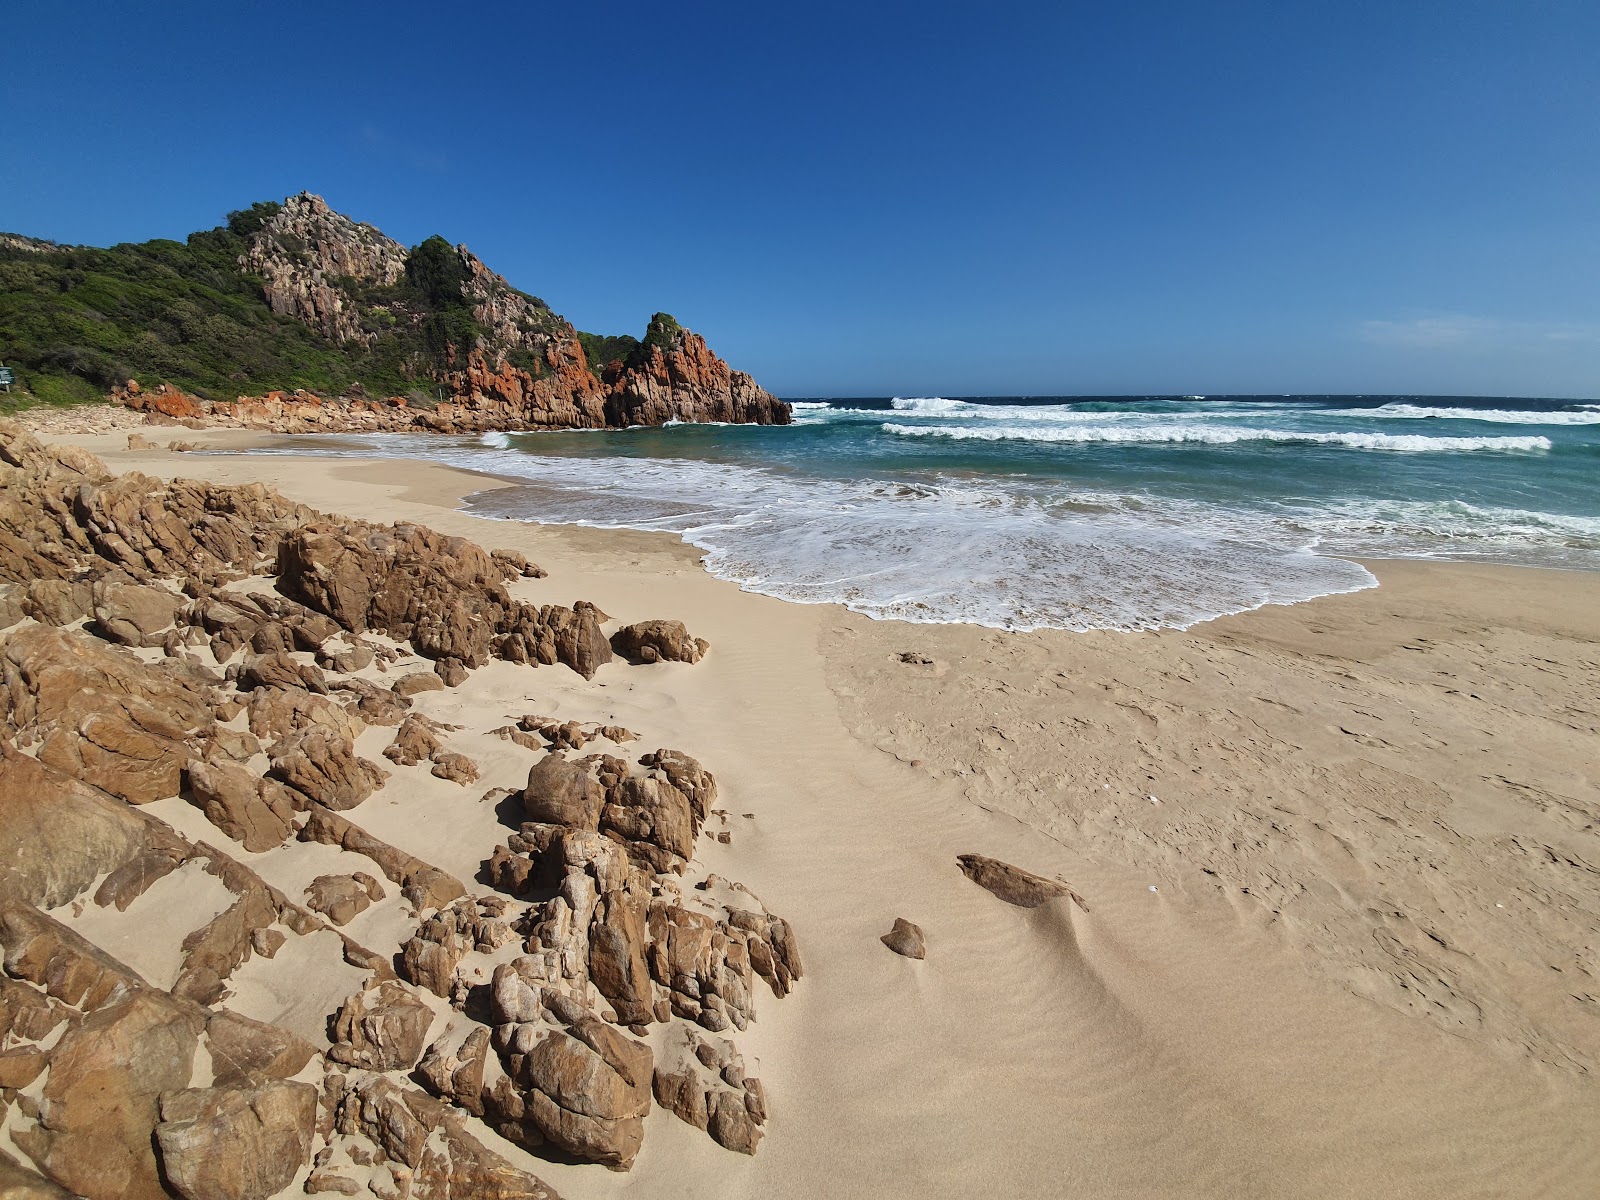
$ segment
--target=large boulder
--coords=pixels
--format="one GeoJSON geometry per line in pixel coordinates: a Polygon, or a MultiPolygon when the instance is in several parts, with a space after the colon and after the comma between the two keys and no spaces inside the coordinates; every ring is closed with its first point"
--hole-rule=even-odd
{"type": "Polygon", "coordinates": [[[190,797],[212,823],[251,852],[263,852],[283,844],[293,833],[293,806],[285,789],[275,781],[261,778],[235,762],[216,760],[192,762],[187,768],[186,775],[190,797]]]}
{"type": "Polygon", "coordinates": [[[649,1045],[631,1040],[591,1015],[582,1014],[569,1021],[564,1029],[551,1029],[525,1053],[518,1052],[515,1038],[503,1058],[507,1071],[506,1081],[491,1098],[502,1116],[535,1127],[544,1137],[572,1154],[621,1170],[630,1168],[643,1140],[643,1118],[650,1109],[653,1056],[649,1045]]]}
{"type": "Polygon", "coordinates": [[[623,627],[613,634],[610,640],[611,649],[631,663],[641,664],[672,661],[697,663],[709,649],[709,642],[690,635],[682,622],[657,619],[646,621],[623,627]]]}
{"type": "Polygon", "coordinates": [[[302,734],[279,744],[272,753],[272,771],[275,776],[310,801],[336,811],[348,810],[361,803],[381,785],[387,774],[375,764],[356,755],[349,740],[325,728],[315,727],[302,734]]]}
{"type": "Polygon", "coordinates": [[[570,761],[561,752],[550,752],[530,770],[527,786],[522,795],[523,813],[529,821],[593,830],[598,829],[606,798],[605,788],[593,776],[587,761],[570,761]]]}
{"type": "Polygon", "coordinates": [[[183,769],[195,757],[187,741],[214,725],[206,687],[200,678],[144,663],[130,653],[78,632],[38,626],[15,631],[5,642],[2,662],[12,722],[19,728],[33,727],[43,734],[38,759],[137,805],[179,794],[183,769]]]}
{"type": "Polygon", "coordinates": [[[316,1052],[313,1046],[297,1035],[280,1027],[255,1020],[222,1008],[213,1008],[207,1022],[204,1040],[211,1060],[214,1085],[219,1086],[241,1084],[253,1078],[283,1079],[292,1077],[304,1068],[316,1052]]]}
{"type": "Polygon", "coordinates": [[[188,1089],[163,1094],[159,1102],[161,1122],[154,1130],[166,1179],[184,1200],[264,1200],[287,1186],[311,1155],[316,1121],[317,1089],[309,1084],[269,1079],[250,1086],[188,1089]]]}
{"type": "Polygon", "coordinates": [[[152,1144],[161,1094],[188,1087],[203,1019],[198,1010],[156,990],[139,989],[121,1001],[95,1011],[67,1031],[51,1053],[36,1126],[13,1132],[13,1141],[54,1181],[82,1196],[126,1200],[168,1200],[152,1144]]]}
{"type": "Polygon", "coordinates": [[[0,900],[20,900],[49,909],[63,904],[84,892],[101,873],[112,872],[137,858],[146,846],[147,824],[125,805],[16,750],[10,743],[0,743],[0,844],[5,847],[5,868],[0,873],[0,900]]]}
{"type": "Polygon", "coordinates": [[[433,1012],[425,1003],[399,983],[387,981],[370,990],[352,995],[339,1010],[334,1023],[335,1043],[328,1054],[334,1061],[378,1071],[409,1070],[417,1064],[426,1045],[433,1012]]]}
{"type": "Polygon", "coordinates": [[[163,632],[172,626],[179,610],[187,604],[185,597],[161,588],[111,580],[96,581],[93,590],[93,614],[99,630],[110,640],[124,645],[145,647],[160,645],[163,632]]]}

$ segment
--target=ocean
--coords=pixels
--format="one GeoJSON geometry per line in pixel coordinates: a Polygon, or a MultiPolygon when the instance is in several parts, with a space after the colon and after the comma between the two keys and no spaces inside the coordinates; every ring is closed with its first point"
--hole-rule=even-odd
{"type": "Polygon", "coordinates": [[[867,398],[798,401],[789,427],[676,424],[664,428],[446,437],[398,434],[340,438],[327,452],[427,459],[494,474],[519,484],[472,497],[468,511],[491,518],[676,532],[707,552],[707,569],[750,590],[800,602],[837,602],[870,616],[930,622],[968,622],[1006,629],[1179,629],[1220,615],[1374,586],[1372,574],[1350,558],[1432,558],[1600,571],[1600,403],[1529,399],[1313,396],[1223,397],[867,398]]]}

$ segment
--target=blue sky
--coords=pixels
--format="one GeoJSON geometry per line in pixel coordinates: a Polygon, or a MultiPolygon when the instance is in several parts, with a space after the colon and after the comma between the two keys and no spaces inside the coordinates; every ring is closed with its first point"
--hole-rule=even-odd
{"type": "Polygon", "coordinates": [[[86,244],[185,235],[252,201],[308,189],[409,244],[442,232],[589,331],[639,333],[652,310],[667,309],[772,389],[786,395],[1315,392],[1600,396],[1600,4],[1538,2],[1005,3],[611,4],[70,3],[12,0],[0,97],[0,228],[86,244]]]}

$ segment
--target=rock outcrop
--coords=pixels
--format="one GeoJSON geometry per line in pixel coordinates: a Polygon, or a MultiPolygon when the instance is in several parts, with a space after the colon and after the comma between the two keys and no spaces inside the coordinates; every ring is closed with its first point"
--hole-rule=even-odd
{"type": "Polygon", "coordinates": [[[284,432],[395,429],[447,432],[619,427],[697,421],[786,424],[790,408],[711,352],[704,339],[658,313],[635,351],[612,363],[591,363],[575,328],[538,299],[513,287],[468,250],[436,238],[411,252],[378,230],[332,210],[321,197],[304,193],[286,199],[252,234],[239,268],[257,279],[271,312],[298,321],[332,343],[401,357],[406,372],[449,396],[442,403],[418,405],[403,396],[372,401],[361,388],[337,399],[280,391],[214,403],[164,385],[146,390],[131,382],[112,397],[133,409],[182,423],[229,423],[284,432]],[[422,352],[421,345],[436,336],[441,306],[471,316],[471,340],[449,341],[443,361],[422,352]],[[432,268],[409,274],[418,252],[424,252],[432,268]]]}
{"type": "MultiPolygon", "coordinates": [[[[302,1180],[308,1193],[410,1195],[413,1200],[553,1196],[545,1185],[488,1150],[470,1131],[489,1127],[536,1153],[569,1155],[623,1171],[637,1158],[651,1105],[668,1106],[728,1149],[753,1154],[766,1122],[766,1096],[730,1041],[755,1018],[757,979],[782,997],[802,972],[791,928],[739,885],[701,874],[695,848],[718,795],[711,772],[681,751],[577,754],[595,738],[614,750],[638,736],[621,726],[528,716],[502,731],[534,754],[524,789],[493,788],[483,797],[518,826],[468,882],[356,824],[376,793],[417,783],[420,771],[467,783],[479,768],[445,743],[462,729],[427,715],[461,710],[453,691],[491,660],[566,664],[587,678],[612,657],[607,615],[589,604],[537,607],[512,599],[505,582],[538,573],[533,564],[416,526],[333,520],[265,490],[111,476],[92,457],[43,446],[0,421],[0,955],[0,1096],[11,1141],[39,1173],[0,1157],[0,1189],[24,1196],[266,1198],[302,1180]],[[388,772],[355,752],[371,724],[393,726],[388,772]],[[271,1024],[233,1011],[233,994],[278,1005],[271,1024]],[[295,879],[293,898],[266,879],[295,879]],[[105,950],[124,945],[137,970],[105,950]]],[[[705,647],[675,622],[645,621],[620,640],[634,660],[694,659],[705,647]]],[[[384,833],[427,853],[427,835],[389,819],[384,833]]]]}

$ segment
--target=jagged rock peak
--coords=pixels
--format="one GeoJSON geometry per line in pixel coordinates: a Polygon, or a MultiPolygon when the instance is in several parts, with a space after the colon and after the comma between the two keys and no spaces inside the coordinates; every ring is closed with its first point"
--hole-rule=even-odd
{"type": "Polygon", "coordinates": [[[340,281],[353,280],[387,287],[404,277],[407,248],[369,224],[360,223],[330,208],[321,196],[304,192],[288,198],[254,235],[241,264],[247,270],[262,277],[265,297],[273,312],[299,319],[333,340],[372,342],[372,334],[363,330],[354,304],[340,281]]]}

